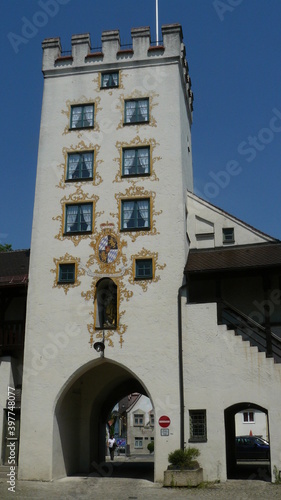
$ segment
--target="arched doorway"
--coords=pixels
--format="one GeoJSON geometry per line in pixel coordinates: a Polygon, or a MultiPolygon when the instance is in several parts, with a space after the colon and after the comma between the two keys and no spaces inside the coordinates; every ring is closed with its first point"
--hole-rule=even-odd
{"type": "MultiPolygon", "coordinates": [[[[264,423],[263,427],[265,436],[257,431],[257,434],[264,438],[270,439],[268,421],[268,411],[264,408],[252,402],[242,402],[231,406],[224,411],[225,421],[226,460],[227,462],[227,479],[255,479],[271,481],[270,452],[270,448],[264,449],[260,455],[250,450],[247,451],[246,447],[240,449],[240,444],[241,438],[246,438],[248,435],[250,439],[254,439],[256,431],[253,425],[249,426],[241,437],[242,426],[237,426],[237,416],[239,413],[242,419],[245,414],[249,418],[255,410],[264,416],[264,423]]],[[[251,442],[252,450],[255,450],[256,444],[251,442]]]]}
{"type": "MultiPolygon", "coordinates": [[[[54,416],[53,453],[53,478],[68,476],[75,474],[87,474],[95,470],[100,470],[103,476],[101,464],[105,464],[106,446],[106,424],[108,415],[115,404],[129,393],[137,392],[146,396],[151,399],[147,389],[132,371],[120,364],[104,358],[100,359],[84,366],[69,380],[57,401],[54,416]]],[[[105,469],[104,475],[108,475],[105,469]]]]}

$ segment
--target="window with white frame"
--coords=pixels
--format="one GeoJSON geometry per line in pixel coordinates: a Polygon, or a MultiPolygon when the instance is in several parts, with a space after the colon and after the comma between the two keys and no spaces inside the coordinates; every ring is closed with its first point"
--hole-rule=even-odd
{"type": "Polygon", "coordinates": [[[71,204],[65,206],[65,233],[68,234],[82,232],[92,232],[92,203],[87,203],[85,204],[71,204]]]}
{"type": "Polygon", "coordinates": [[[125,113],[124,120],[125,124],[141,123],[149,121],[149,101],[148,97],[143,99],[127,100],[125,102],[125,113]]]}
{"type": "Polygon", "coordinates": [[[150,147],[142,147],[140,148],[129,148],[123,149],[122,173],[123,177],[149,175],[150,171],[150,147]]]}
{"type": "Polygon", "coordinates": [[[125,230],[150,229],[150,199],[138,199],[136,200],[122,200],[121,205],[121,229],[125,230]]]}
{"type": "Polygon", "coordinates": [[[71,129],[84,128],[93,127],[94,125],[94,104],[88,104],[86,105],[76,105],[71,107],[70,127],[71,129]]]}
{"type": "Polygon", "coordinates": [[[89,179],[93,178],[93,165],[94,153],[91,151],[87,152],[73,153],[68,153],[68,157],[67,172],[66,180],[78,180],[89,179]]]}
{"type": "Polygon", "coordinates": [[[251,423],[255,422],[254,416],[254,412],[252,411],[245,411],[247,412],[243,412],[243,422],[246,423],[251,423]]]}
{"type": "Polygon", "coordinates": [[[134,447],[137,448],[143,448],[143,438],[141,437],[135,437],[135,442],[134,447]]]}
{"type": "Polygon", "coordinates": [[[142,414],[134,414],[134,426],[143,426],[144,424],[144,415],[142,414]]]}

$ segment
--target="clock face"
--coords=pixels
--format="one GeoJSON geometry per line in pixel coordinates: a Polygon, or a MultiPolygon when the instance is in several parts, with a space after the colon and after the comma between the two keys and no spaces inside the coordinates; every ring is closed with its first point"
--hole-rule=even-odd
{"type": "Polygon", "coordinates": [[[99,258],[102,263],[111,263],[115,261],[117,257],[118,251],[118,245],[117,240],[114,236],[110,235],[109,235],[102,237],[99,243],[98,249],[99,253],[99,258]]]}

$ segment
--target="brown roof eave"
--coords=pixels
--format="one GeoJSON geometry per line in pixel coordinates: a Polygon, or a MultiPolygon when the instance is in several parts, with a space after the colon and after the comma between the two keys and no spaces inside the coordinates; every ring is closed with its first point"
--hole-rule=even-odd
{"type": "Polygon", "coordinates": [[[227,268],[223,268],[201,269],[193,269],[189,270],[186,265],[184,272],[185,276],[195,275],[212,275],[226,273],[229,275],[234,273],[245,274],[260,274],[259,271],[275,271],[279,269],[281,270],[281,264],[273,264],[275,265],[255,266],[239,267],[227,268]]]}
{"type": "Polygon", "coordinates": [[[18,287],[22,286],[26,287],[28,284],[28,275],[24,275],[20,276],[18,275],[14,275],[16,276],[0,277],[0,286],[1,288],[8,287],[18,287]]]}

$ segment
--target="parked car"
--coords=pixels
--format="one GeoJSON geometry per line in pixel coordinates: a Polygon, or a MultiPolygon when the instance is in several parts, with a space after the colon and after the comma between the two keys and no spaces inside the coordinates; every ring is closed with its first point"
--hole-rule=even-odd
{"type": "Polygon", "coordinates": [[[264,439],[258,436],[236,436],[236,459],[270,459],[270,446],[268,442],[264,439]]]}

